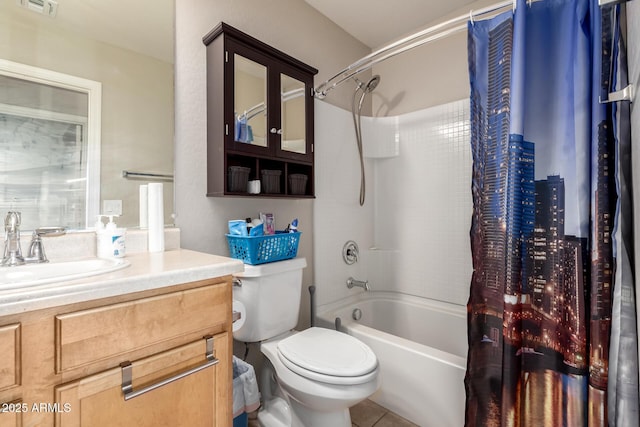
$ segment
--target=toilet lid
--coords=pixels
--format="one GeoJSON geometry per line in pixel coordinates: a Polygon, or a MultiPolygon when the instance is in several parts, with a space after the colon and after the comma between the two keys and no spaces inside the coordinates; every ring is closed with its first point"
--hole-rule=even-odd
{"type": "Polygon", "coordinates": [[[288,337],[278,343],[278,352],[282,361],[293,371],[308,378],[335,384],[363,383],[376,376],[377,359],[374,353],[366,344],[347,334],[324,328],[313,327],[288,337]]]}

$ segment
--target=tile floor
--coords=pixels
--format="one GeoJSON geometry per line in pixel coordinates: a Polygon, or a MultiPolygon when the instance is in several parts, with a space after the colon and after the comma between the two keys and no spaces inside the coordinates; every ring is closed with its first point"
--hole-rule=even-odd
{"type": "MultiPolygon", "coordinates": [[[[417,427],[417,425],[412,423],[370,400],[366,400],[351,408],[350,410],[353,427],[417,427]]],[[[250,414],[249,427],[260,427],[255,417],[255,414],[250,414]]]]}
{"type": "Polygon", "coordinates": [[[366,400],[350,409],[352,424],[352,426],[357,427],[417,427],[417,425],[405,419],[381,406],[370,400],[366,400]]]}

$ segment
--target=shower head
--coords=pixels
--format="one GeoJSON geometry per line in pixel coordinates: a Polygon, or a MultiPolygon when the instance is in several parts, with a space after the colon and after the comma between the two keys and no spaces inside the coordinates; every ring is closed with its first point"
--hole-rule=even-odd
{"type": "Polygon", "coordinates": [[[374,75],[367,83],[364,88],[365,92],[369,93],[376,89],[380,81],[380,76],[378,75],[374,75]]]}
{"type": "Polygon", "coordinates": [[[370,80],[366,82],[366,83],[354,77],[357,83],[356,92],[361,89],[363,92],[363,94],[372,92],[378,85],[380,81],[380,76],[378,75],[374,75],[370,80]]]}

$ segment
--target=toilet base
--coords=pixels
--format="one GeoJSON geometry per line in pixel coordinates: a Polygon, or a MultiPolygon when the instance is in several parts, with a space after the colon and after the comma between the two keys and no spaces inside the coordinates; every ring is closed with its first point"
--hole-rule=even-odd
{"type": "Polygon", "coordinates": [[[267,356],[261,375],[260,386],[262,392],[263,404],[258,413],[258,423],[262,427],[352,427],[349,409],[333,411],[319,411],[302,404],[285,392],[277,382],[275,368],[267,356]]]}
{"type": "Polygon", "coordinates": [[[264,402],[263,406],[258,413],[258,422],[260,427],[291,427],[291,414],[289,406],[285,399],[277,397],[273,397],[270,401],[264,402]]]}
{"type": "Polygon", "coordinates": [[[258,414],[258,422],[261,427],[351,427],[352,425],[349,410],[334,412],[322,412],[314,411],[292,400],[291,403],[296,409],[291,408],[284,398],[274,397],[269,401],[265,402],[263,407],[258,414]],[[305,419],[304,423],[300,418],[305,419]]]}

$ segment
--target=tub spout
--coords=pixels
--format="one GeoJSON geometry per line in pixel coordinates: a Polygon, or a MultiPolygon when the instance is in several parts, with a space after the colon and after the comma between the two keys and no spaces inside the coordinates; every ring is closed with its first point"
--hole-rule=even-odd
{"type": "Polygon", "coordinates": [[[354,287],[360,287],[364,289],[365,291],[369,291],[371,289],[369,285],[367,280],[363,281],[357,280],[352,277],[349,277],[346,282],[347,287],[350,289],[354,287]]]}

